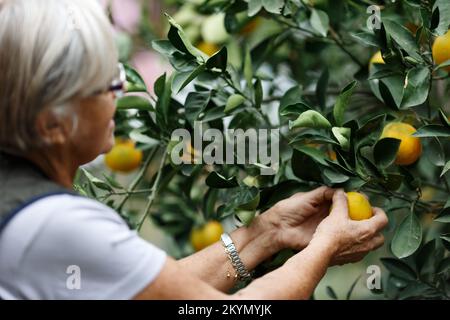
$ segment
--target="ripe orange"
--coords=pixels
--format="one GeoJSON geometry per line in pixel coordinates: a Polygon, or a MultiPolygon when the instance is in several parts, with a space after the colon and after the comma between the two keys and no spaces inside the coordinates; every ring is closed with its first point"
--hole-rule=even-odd
{"type": "Polygon", "coordinates": [[[370,69],[372,65],[376,63],[379,64],[385,64],[385,62],[382,56],[382,55],[381,51],[379,51],[375,53],[370,60],[369,65],[369,67],[370,69]]]}
{"type": "Polygon", "coordinates": [[[357,221],[361,220],[370,219],[373,215],[373,210],[368,200],[365,196],[360,193],[356,192],[348,192],[347,195],[348,203],[348,207],[349,217],[353,220],[357,220],[357,221]]]}
{"type": "Polygon", "coordinates": [[[254,32],[262,23],[262,18],[258,17],[255,18],[251,20],[246,24],[244,26],[240,31],[239,34],[244,35],[248,35],[254,32]]]}
{"type": "Polygon", "coordinates": [[[135,148],[135,142],[131,140],[126,140],[117,138],[116,143],[112,150],[105,156],[105,163],[112,171],[124,173],[129,173],[140,167],[142,160],[143,156],[143,152],[135,148]]]}
{"type": "Polygon", "coordinates": [[[330,160],[335,161],[337,160],[337,155],[335,151],[333,150],[328,150],[328,152],[327,153],[330,160]]]}
{"type": "MultiPolygon", "coordinates": [[[[448,60],[450,60],[450,31],[449,31],[444,35],[436,38],[432,48],[433,57],[436,64],[438,65],[448,60]]],[[[446,72],[450,72],[450,66],[445,68],[446,72]]]]}
{"type": "Polygon", "coordinates": [[[216,221],[211,221],[199,228],[195,228],[191,231],[190,238],[190,242],[195,251],[199,251],[211,245],[220,240],[220,238],[224,230],[220,222],[216,221]]]}
{"type": "Polygon", "coordinates": [[[406,123],[397,122],[393,122],[385,126],[381,138],[394,138],[402,141],[396,156],[395,164],[400,165],[409,165],[415,163],[420,157],[422,153],[422,145],[420,139],[412,136],[416,131],[414,127],[406,123]]]}
{"type": "Polygon", "coordinates": [[[203,52],[209,56],[211,56],[218,52],[220,49],[218,46],[212,43],[210,43],[202,41],[197,47],[199,50],[203,52]]]}

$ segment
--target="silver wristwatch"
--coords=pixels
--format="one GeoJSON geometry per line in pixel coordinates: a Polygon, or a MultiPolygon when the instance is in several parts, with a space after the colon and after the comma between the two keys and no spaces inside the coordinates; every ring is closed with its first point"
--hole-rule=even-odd
{"type": "Polygon", "coordinates": [[[237,276],[239,280],[244,281],[251,280],[252,278],[251,274],[248,271],[244,265],[238,254],[235,246],[231,238],[228,234],[225,233],[221,235],[221,240],[225,248],[225,252],[226,252],[230,260],[232,265],[236,272],[237,276]]]}

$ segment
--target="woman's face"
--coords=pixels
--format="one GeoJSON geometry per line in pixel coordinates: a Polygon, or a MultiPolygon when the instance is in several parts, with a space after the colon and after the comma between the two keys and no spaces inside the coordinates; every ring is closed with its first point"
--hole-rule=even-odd
{"type": "Polygon", "coordinates": [[[78,118],[78,123],[77,128],[70,140],[72,149],[75,157],[82,165],[93,160],[101,154],[109,152],[114,145],[114,131],[115,129],[114,116],[116,109],[114,93],[105,93],[91,97],[86,98],[77,103],[74,108],[78,118]]]}

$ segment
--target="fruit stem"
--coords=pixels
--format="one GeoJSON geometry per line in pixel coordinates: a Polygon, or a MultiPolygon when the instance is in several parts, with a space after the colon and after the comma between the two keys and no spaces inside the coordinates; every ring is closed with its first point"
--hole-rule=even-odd
{"type": "Polygon", "coordinates": [[[125,204],[129,199],[133,192],[137,187],[142,180],[149,166],[157,152],[159,148],[155,147],[151,152],[146,159],[140,171],[135,178],[126,192],[125,196],[122,200],[116,210],[120,212],[125,204]]]}
{"type": "MultiPolygon", "coordinates": [[[[414,207],[417,206],[422,208],[423,209],[428,210],[431,206],[427,203],[424,202],[417,199],[412,199],[404,196],[404,195],[393,192],[389,190],[385,190],[387,191],[388,195],[394,198],[408,202],[412,204],[414,203],[414,207]]],[[[367,191],[374,194],[380,195],[386,197],[387,195],[386,193],[372,188],[366,188],[367,191]]]]}
{"type": "Polygon", "coordinates": [[[331,38],[341,50],[349,56],[361,69],[365,67],[364,64],[362,64],[356,56],[354,56],[352,52],[346,48],[345,47],[340,36],[339,35],[331,26],[330,29],[329,28],[331,38]]]}
{"type": "Polygon", "coordinates": [[[168,149],[167,151],[167,147],[164,151],[163,157],[162,157],[158,171],[155,181],[152,187],[150,196],[149,196],[147,205],[145,209],[144,214],[139,224],[138,225],[137,230],[140,231],[144,223],[150,212],[151,207],[156,197],[159,187],[163,170],[167,157],[168,149]]]}

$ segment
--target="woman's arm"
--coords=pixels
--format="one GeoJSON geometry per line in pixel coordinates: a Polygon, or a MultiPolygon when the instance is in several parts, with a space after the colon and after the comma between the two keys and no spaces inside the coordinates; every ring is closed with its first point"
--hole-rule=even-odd
{"type": "Polygon", "coordinates": [[[136,296],[136,299],[282,299],[304,299],[309,298],[330,264],[342,255],[348,256],[351,262],[353,255],[358,257],[382,245],[383,240],[378,233],[386,226],[387,218],[382,210],[376,208],[374,217],[368,220],[359,222],[351,221],[348,216],[346,195],[342,192],[337,192],[334,197],[334,208],[332,212],[319,226],[316,233],[308,247],[290,259],[285,265],[253,282],[244,289],[233,295],[224,294],[192,274],[172,259],[168,259],[163,269],[159,275],[149,286],[136,296]]]}
{"type": "MultiPolygon", "coordinates": [[[[332,197],[336,190],[326,187],[322,187],[306,193],[299,193],[278,203],[263,214],[255,218],[250,226],[241,228],[232,233],[231,237],[244,264],[249,271],[253,269],[262,262],[284,248],[290,248],[300,250],[307,246],[318,225],[328,213],[332,197]]],[[[221,291],[226,293],[235,283],[235,272],[220,241],[210,247],[177,262],[183,269],[221,291]]]]}
{"type": "MultiPolygon", "coordinates": [[[[236,230],[230,235],[235,245],[241,259],[248,270],[252,270],[259,264],[282,249],[276,236],[277,227],[275,226],[267,219],[269,212],[266,213],[257,217],[249,227],[243,227],[236,230]]],[[[206,282],[210,285],[219,290],[225,292],[232,288],[236,282],[235,277],[235,272],[221,242],[218,242],[197,253],[192,255],[177,262],[181,269],[206,282]]]]}
{"type": "Polygon", "coordinates": [[[229,299],[240,299],[244,300],[255,299],[307,299],[313,292],[318,283],[325,273],[333,255],[332,247],[324,244],[312,244],[289,260],[285,265],[253,282],[246,288],[233,295],[229,295],[217,290],[205,282],[187,272],[182,266],[172,259],[169,259],[158,277],[155,281],[135,298],[141,300],[156,299],[167,300],[171,299],[176,300],[197,300],[210,299],[214,300],[229,299]]]}

